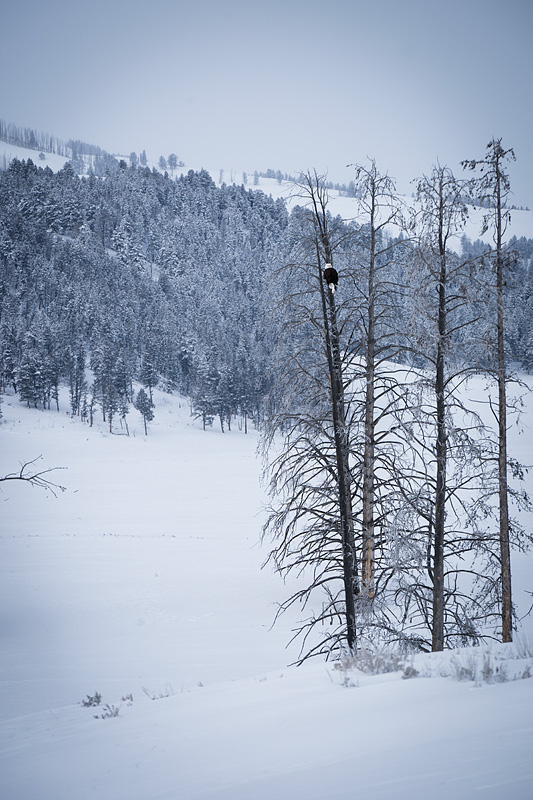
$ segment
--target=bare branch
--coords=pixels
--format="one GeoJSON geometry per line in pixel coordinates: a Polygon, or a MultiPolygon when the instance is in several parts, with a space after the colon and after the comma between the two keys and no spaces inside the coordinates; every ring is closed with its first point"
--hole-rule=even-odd
{"type": "Polygon", "coordinates": [[[21,464],[20,470],[17,472],[10,473],[0,478],[0,482],[17,481],[21,481],[29,483],[30,485],[39,487],[51,492],[55,497],[60,492],[65,492],[67,488],[50,480],[47,476],[56,471],[66,469],[65,467],[54,467],[36,471],[33,466],[42,459],[41,455],[32,460],[21,464]]]}

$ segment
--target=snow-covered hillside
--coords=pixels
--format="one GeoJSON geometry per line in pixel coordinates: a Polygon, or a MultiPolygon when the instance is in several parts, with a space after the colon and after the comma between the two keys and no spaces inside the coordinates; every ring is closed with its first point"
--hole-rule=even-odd
{"type": "Polygon", "coordinates": [[[54,171],[60,170],[68,160],[66,157],[58,155],[54,153],[43,153],[44,159],[39,158],[40,151],[13,145],[0,140],[0,169],[6,169],[13,159],[23,160],[31,159],[37,166],[48,167],[54,171]]]}
{"type": "MultiPolygon", "coordinates": [[[[141,417],[130,420],[130,436],[113,435],[99,422],[92,428],[68,416],[65,396],[60,413],[24,408],[13,395],[5,395],[0,430],[0,475],[4,475],[42,454],[41,466],[66,468],[48,476],[67,490],[54,495],[24,483],[1,483],[0,554],[1,659],[0,664],[0,796],[10,800],[273,800],[344,800],[366,794],[378,800],[508,798],[528,800],[533,796],[533,678],[532,624],[528,621],[517,644],[418,656],[401,664],[392,660],[386,674],[370,674],[349,663],[337,666],[319,661],[287,668],[298,652],[285,648],[294,619],[285,616],[271,629],[276,604],[291,590],[261,564],[266,554],[259,544],[263,502],[254,432],[206,430],[190,418],[186,399],[156,392],[156,417],[145,437],[141,417]]],[[[515,559],[515,596],[526,606],[530,558],[515,559]]],[[[513,431],[513,454],[524,458],[531,442],[531,430],[513,431]]],[[[367,659],[369,671],[380,666],[367,659]]]]}
{"type": "MultiPolygon", "coordinates": [[[[264,193],[273,197],[283,199],[289,209],[304,202],[294,184],[285,180],[279,181],[273,178],[258,177],[254,184],[253,170],[247,172],[241,168],[228,168],[207,163],[187,164],[172,173],[175,177],[192,169],[196,171],[206,169],[219,187],[222,183],[242,185],[244,173],[247,175],[247,188],[264,193]]],[[[55,171],[61,169],[68,159],[62,156],[46,153],[45,160],[40,160],[38,151],[19,147],[0,141],[0,168],[5,168],[14,157],[20,160],[30,158],[39,166],[48,166],[55,171]]],[[[344,195],[332,189],[329,194],[329,202],[328,207],[333,216],[339,216],[345,220],[351,220],[357,217],[357,205],[355,199],[344,195]]],[[[533,238],[533,211],[512,210],[511,221],[506,236],[533,238]]],[[[480,210],[471,209],[464,233],[472,240],[480,238],[492,244],[491,233],[480,236],[482,214],[480,210]]],[[[157,160],[146,163],[151,168],[160,169],[157,160]]],[[[347,184],[352,178],[352,174],[347,167],[345,180],[347,184]]],[[[407,205],[412,204],[412,198],[405,194],[404,199],[407,205]]],[[[129,156],[117,154],[116,158],[122,158],[129,164],[129,156]]],[[[388,171],[394,176],[394,170],[392,166],[388,171]]],[[[460,248],[460,243],[458,238],[456,247],[460,248]]],[[[459,168],[456,175],[460,175],[459,168]]]]}

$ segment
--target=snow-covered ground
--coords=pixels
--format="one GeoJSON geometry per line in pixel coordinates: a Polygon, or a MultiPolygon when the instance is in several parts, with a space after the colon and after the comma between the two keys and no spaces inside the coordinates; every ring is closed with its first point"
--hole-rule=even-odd
{"type": "Polygon", "coordinates": [[[39,158],[40,151],[13,145],[0,140],[0,169],[6,169],[13,159],[24,160],[30,159],[38,166],[45,167],[47,166],[54,171],[60,170],[68,160],[67,158],[53,153],[43,153],[44,159],[39,158]]]}
{"type": "MultiPolygon", "coordinates": [[[[0,797],[10,800],[340,800],[368,795],[377,800],[533,798],[533,679],[533,636],[529,622],[518,644],[418,656],[391,673],[375,675],[318,661],[288,668],[298,651],[285,648],[294,619],[286,616],[270,629],[276,605],[289,591],[269,569],[260,569],[265,553],[258,543],[263,515],[255,432],[206,430],[190,418],[186,399],[156,392],[156,416],[145,438],[140,415],[130,413],[130,436],[110,434],[100,421],[92,428],[68,416],[65,396],[60,413],[24,408],[13,395],[5,396],[0,431],[0,475],[6,475],[40,454],[42,467],[65,467],[49,476],[67,489],[54,495],[23,483],[0,483],[0,797]],[[83,706],[96,692],[102,696],[99,706],[83,706]]],[[[529,558],[515,561],[515,594],[524,606],[530,584],[529,558]]],[[[530,451],[531,431],[527,429],[514,438],[513,451],[521,458],[530,451]]]]}
{"type": "Polygon", "coordinates": [[[224,435],[215,428],[203,432],[190,417],[187,400],[156,392],[156,417],[145,437],[141,416],[132,410],[129,435],[110,435],[106,425],[97,422],[92,429],[63,413],[24,408],[14,396],[4,398],[0,474],[4,475],[37,456],[44,456],[37,466],[67,468],[50,474],[51,479],[68,487],[56,497],[26,484],[1,484],[3,568],[11,564],[2,584],[3,645],[9,642],[4,660],[3,708],[30,711],[80,700],[90,689],[111,696],[147,688],[156,691],[170,683],[177,692],[221,680],[233,680],[286,664],[287,630],[269,633],[281,585],[278,577],[260,569],[265,556],[258,543],[262,499],[255,453],[258,435],[234,430],[224,435]],[[38,658],[25,661],[28,634],[35,637],[38,658]],[[55,564],[53,574],[43,564],[55,564]]]}

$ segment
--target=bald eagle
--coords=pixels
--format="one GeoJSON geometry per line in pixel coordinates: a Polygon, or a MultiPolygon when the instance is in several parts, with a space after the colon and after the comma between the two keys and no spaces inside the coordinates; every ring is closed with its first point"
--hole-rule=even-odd
{"type": "Polygon", "coordinates": [[[324,279],[332,293],[334,293],[336,289],[338,282],[338,274],[335,268],[333,268],[331,264],[326,264],[326,267],[324,271],[324,279]]]}

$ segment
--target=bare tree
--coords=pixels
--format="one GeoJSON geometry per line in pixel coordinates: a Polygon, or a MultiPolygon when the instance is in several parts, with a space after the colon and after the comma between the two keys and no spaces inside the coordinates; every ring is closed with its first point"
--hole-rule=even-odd
{"type": "Polygon", "coordinates": [[[505,347],[504,294],[505,274],[510,262],[509,248],[504,246],[504,236],[510,220],[510,212],[506,204],[510,193],[510,181],[504,165],[510,160],[516,160],[512,147],[506,150],[502,147],[501,139],[494,138],[488,143],[485,159],[462,161],[463,167],[480,172],[479,178],[473,180],[471,186],[474,199],[486,209],[483,220],[482,233],[492,230],[494,243],[493,259],[495,283],[494,287],[496,310],[496,366],[495,371],[498,390],[498,405],[495,414],[498,426],[498,475],[500,555],[501,567],[502,642],[512,642],[512,596],[509,524],[507,433],[507,384],[509,379],[506,362],[505,347]]]}
{"type": "Polygon", "coordinates": [[[468,338],[480,314],[473,299],[476,292],[476,263],[459,257],[450,248],[453,239],[461,233],[469,213],[464,202],[465,189],[464,182],[457,181],[449,168],[437,165],[431,174],[418,180],[416,197],[419,204],[418,225],[418,244],[413,262],[413,345],[425,363],[418,382],[422,389],[422,400],[412,404],[412,416],[422,420],[416,443],[423,455],[426,509],[419,503],[418,508],[427,525],[428,535],[427,571],[431,589],[431,621],[432,651],[443,650],[445,642],[460,632],[475,638],[477,633],[472,621],[473,613],[467,610],[458,582],[459,569],[458,558],[465,558],[485,538],[473,521],[470,508],[479,503],[479,491],[487,480],[486,457],[492,455],[492,447],[481,421],[465,404],[459,391],[474,370],[469,358],[468,338]]]}
{"type": "MultiPolygon", "coordinates": [[[[451,334],[449,322],[450,299],[446,296],[449,289],[449,241],[467,217],[466,208],[461,198],[461,188],[448,168],[436,167],[430,179],[424,178],[418,182],[417,197],[422,204],[422,224],[430,259],[426,266],[432,278],[437,281],[437,302],[436,314],[437,322],[435,362],[436,430],[435,452],[436,470],[434,515],[433,560],[433,584],[432,647],[434,651],[442,650],[444,645],[444,545],[446,502],[446,480],[448,436],[447,427],[447,388],[449,384],[445,369],[445,362],[451,334]]],[[[452,308],[462,303],[462,298],[454,293],[451,299],[452,308]]]]}
{"type": "Polygon", "coordinates": [[[342,541],[347,643],[350,651],[354,650],[356,643],[355,592],[357,583],[356,574],[356,563],[351,496],[349,457],[349,445],[346,424],[343,377],[339,334],[335,301],[335,293],[338,277],[337,271],[333,268],[333,243],[330,236],[327,209],[327,193],[323,186],[323,182],[315,176],[308,176],[306,188],[311,202],[313,224],[315,232],[316,261],[319,274],[319,281],[328,367],[331,387],[331,409],[335,446],[337,472],[338,498],[342,541]]]}
{"type": "Polygon", "coordinates": [[[399,284],[394,266],[395,257],[404,244],[396,235],[405,228],[401,207],[392,178],[378,171],[375,161],[371,160],[369,166],[355,165],[354,193],[358,200],[358,230],[356,238],[355,256],[358,266],[357,292],[360,315],[359,353],[364,384],[363,417],[363,472],[361,497],[362,503],[362,594],[371,600],[375,592],[376,519],[378,479],[376,473],[377,464],[384,466],[382,457],[385,446],[383,434],[378,435],[378,427],[390,413],[396,394],[394,372],[390,362],[398,356],[398,344],[397,313],[403,288],[399,284]],[[377,435],[380,443],[377,449],[377,435]]]}
{"type": "Polygon", "coordinates": [[[293,248],[294,259],[279,278],[283,283],[281,306],[285,315],[284,342],[291,341],[291,348],[284,348],[284,365],[276,387],[279,403],[278,411],[270,421],[265,438],[266,449],[275,445],[276,436],[283,436],[283,447],[269,465],[270,489],[277,502],[272,510],[264,530],[274,536],[277,544],[269,556],[283,575],[295,570],[308,574],[307,584],[281,605],[281,611],[298,601],[307,605],[318,589],[322,591],[322,608],[301,624],[295,633],[303,636],[303,659],[317,652],[328,653],[339,646],[354,650],[357,638],[355,608],[358,586],[353,524],[349,436],[350,406],[345,397],[346,342],[351,330],[345,303],[335,300],[334,284],[324,277],[324,270],[337,273],[332,263],[343,264],[343,249],[353,232],[338,220],[332,220],[327,210],[327,194],[322,177],[309,173],[300,187],[306,207],[292,216],[295,233],[293,248]],[[309,636],[325,624],[330,630],[306,651],[309,636]]]}

